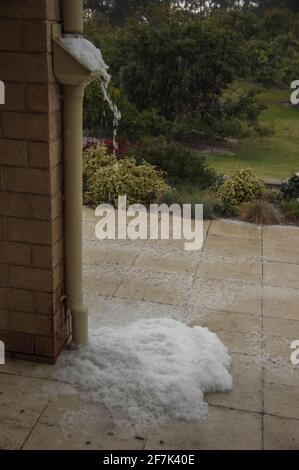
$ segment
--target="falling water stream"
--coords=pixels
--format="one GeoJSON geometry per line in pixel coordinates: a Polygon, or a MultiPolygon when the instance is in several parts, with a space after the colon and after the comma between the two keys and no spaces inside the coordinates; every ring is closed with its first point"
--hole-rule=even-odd
{"type": "Polygon", "coordinates": [[[109,84],[111,80],[111,76],[109,76],[109,80],[103,79],[102,77],[98,78],[97,82],[98,82],[103,94],[105,100],[108,104],[113,114],[113,147],[114,155],[118,149],[117,137],[118,127],[119,123],[121,119],[121,114],[117,106],[112,100],[108,90],[109,84]]]}
{"type": "Polygon", "coordinates": [[[114,155],[118,149],[117,138],[117,132],[119,123],[121,119],[121,113],[109,94],[109,85],[111,81],[111,75],[108,73],[109,67],[103,59],[101,51],[97,48],[89,41],[79,36],[67,36],[60,38],[60,42],[67,51],[86,68],[92,72],[98,72],[97,83],[103,94],[104,100],[108,103],[109,107],[113,114],[113,143],[114,155]]]}

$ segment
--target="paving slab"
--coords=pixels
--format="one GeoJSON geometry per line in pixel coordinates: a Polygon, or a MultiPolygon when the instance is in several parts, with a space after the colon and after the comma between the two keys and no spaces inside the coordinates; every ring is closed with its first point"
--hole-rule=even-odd
{"type": "Polygon", "coordinates": [[[261,284],[254,284],[231,281],[217,281],[197,278],[194,283],[192,292],[190,293],[189,302],[196,308],[208,308],[217,310],[221,310],[239,313],[245,313],[255,315],[261,315],[262,311],[262,288],[261,284]]]}
{"type": "Polygon", "coordinates": [[[262,235],[262,231],[261,227],[256,225],[242,222],[223,219],[224,220],[216,220],[212,221],[211,226],[209,232],[212,235],[223,235],[240,238],[261,240],[262,235]]]}
{"type": "Polygon", "coordinates": [[[264,409],[265,413],[272,415],[290,418],[298,419],[298,426],[299,424],[299,410],[298,406],[299,396],[299,392],[298,387],[270,382],[266,381],[264,384],[264,409]]]}
{"type": "Polygon", "coordinates": [[[224,393],[213,393],[206,395],[205,399],[211,404],[239,410],[258,412],[262,412],[263,406],[262,377],[262,364],[257,360],[255,356],[251,356],[243,354],[232,353],[232,363],[231,372],[234,382],[233,388],[230,392],[224,393]]]}
{"type": "Polygon", "coordinates": [[[235,257],[240,259],[253,258],[260,258],[262,253],[262,241],[258,239],[253,239],[239,238],[230,236],[216,235],[209,234],[206,242],[204,248],[204,253],[218,255],[235,257]]]}
{"type": "Polygon", "coordinates": [[[289,226],[264,226],[263,229],[263,238],[265,243],[269,241],[274,242],[280,244],[288,245],[299,244],[299,227],[289,226]]]}
{"type": "Polygon", "coordinates": [[[299,289],[299,265],[279,262],[264,262],[264,284],[279,287],[283,287],[290,288],[299,289]]]}
{"type": "Polygon", "coordinates": [[[219,256],[210,256],[206,255],[199,258],[199,262],[196,274],[196,278],[205,278],[219,280],[234,280],[257,283],[255,282],[261,282],[262,278],[262,262],[259,260],[248,260],[219,256]]]}
{"type": "Polygon", "coordinates": [[[263,286],[263,308],[264,316],[275,317],[285,319],[299,320],[299,289],[295,289],[286,287],[263,286]]]}
{"type": "Polygon", "coordinates": [[[198,263],[197,259],[187,257],[179,254],[175,256],[161,254],[161,253],[158,254],[146,251],[146,249],[135,258],[133,266],[139,268],[164,273],[182,273],[194,275],[196,271],[198,263]]]}
{"type": "Polygon", "coordinates": [[[262,419],[260,414],[227,409],[221,407],[209,406],[209,417],[204,421],[194,424],[185,424],[182,429],[182,423],[172,423],[170,426],[153,433],[146,442],[146,449],[157,450],[168,449],[189,450],[187,449],[204,450],[258,450],[262,448],[262,419]]]}
{"type": "Polygon", "coordinates": [[[282,418],[277,416],[273,416],[265,415],[264,420],[264,446],[265,450],[299,450],[299,421],[295,419],[282,418]]]}
{"type": "Polygon", "coordinates": [[[263,248],[263,255],[266,261],[274,261],[293,264],[299,264],[299,243],[290,243],[289,245],[285,244],[280,244],[270,241],[264,241],[263,248]]]}
{"type": "Polygon", "coordinates": [[[114,426],[108,413],[103,407],[97,404],[89,402],[84,402],[77,396],[60,396],[55,400],[51,401],[41,417],[37,425],[24,446],[24,450],[108,450],[134,450],[142,449],[144,445],[144,440],[134,437],[127,438],[121,437],[115,434],[114,426]]]}

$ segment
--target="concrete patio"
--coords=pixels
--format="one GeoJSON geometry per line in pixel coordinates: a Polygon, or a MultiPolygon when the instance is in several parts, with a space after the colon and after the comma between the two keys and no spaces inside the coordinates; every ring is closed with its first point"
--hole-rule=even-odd
{"type": "Polygon", "coordinates": [[[0,449],[246,449],[299,449],[299,366],[292,366],[290,360],[290,343],[299,338],[299,228],[287,227],[259,227],[227,221],[205,222],[205,240],[203,252],[185,252],[181,241],[99,241],[94,237],[95,219],[93,211],[84,209],[84,289],[91,316],[91,326],[100,323],[104,325],[125,324],[139,318],[170,317],[191,325],[206,326],[217,334],[230,350],[233,360],[232,372],[234,384],[232,392],[210,394],[207,398],[210,405],[208,420],[198,423],[173,423],[168,427],[127,439],[121,439],[115,435],[114,425],[105,409],[65,391],[51,376],[56,366],[39,365],[27,362],[9,360],[5,366],[0,366],[0,449]]]}

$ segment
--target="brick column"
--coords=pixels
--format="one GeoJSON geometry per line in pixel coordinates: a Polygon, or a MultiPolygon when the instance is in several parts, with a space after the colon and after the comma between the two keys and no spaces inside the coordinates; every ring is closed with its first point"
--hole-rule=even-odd
{"type": "Polygon", "coordinates": [[[17,357],[49,362],[53,362],[70,336],[69,324],[61,299],[64,293],[63,270],[63,218],[62,175],[61,90],[53,75],[52,62],[51,24],[59,21],[59,0],[11,0],[0,3],[0,78],[6,85],[6,104],[0,107],[0,340],[4,341],[7,352],[17,357]]]}

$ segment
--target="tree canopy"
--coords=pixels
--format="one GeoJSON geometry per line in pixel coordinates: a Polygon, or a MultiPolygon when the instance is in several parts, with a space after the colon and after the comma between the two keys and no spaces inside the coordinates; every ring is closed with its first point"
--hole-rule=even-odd
{"type": "MultiPolygon", "coordinates": [[[[119,106],[123,116],[120,126],[120,134],[136,141],[145,135],[161,135],[174,138],[206,135],[245,135],[247,126],[257,129],[257,117],[262,108],[256,95],[250,91],[239,94],[230,92],[233,82],[240,80],[264,86],[289,87],[291,82],[299,77],[299,27],[298,2],[290,0],[253,1],[246,0],[84,0],[89,13],[86,17],[86,30],[89,37],[102,51],[113,78],[110,91],[119,106]]],[[[101,92],[94,83],[87,91],[85,101],[85,127],[101,126],[101,134],[105,134],[105,126],[112,126],[109,113],[101,99],[101,92]]]]}

